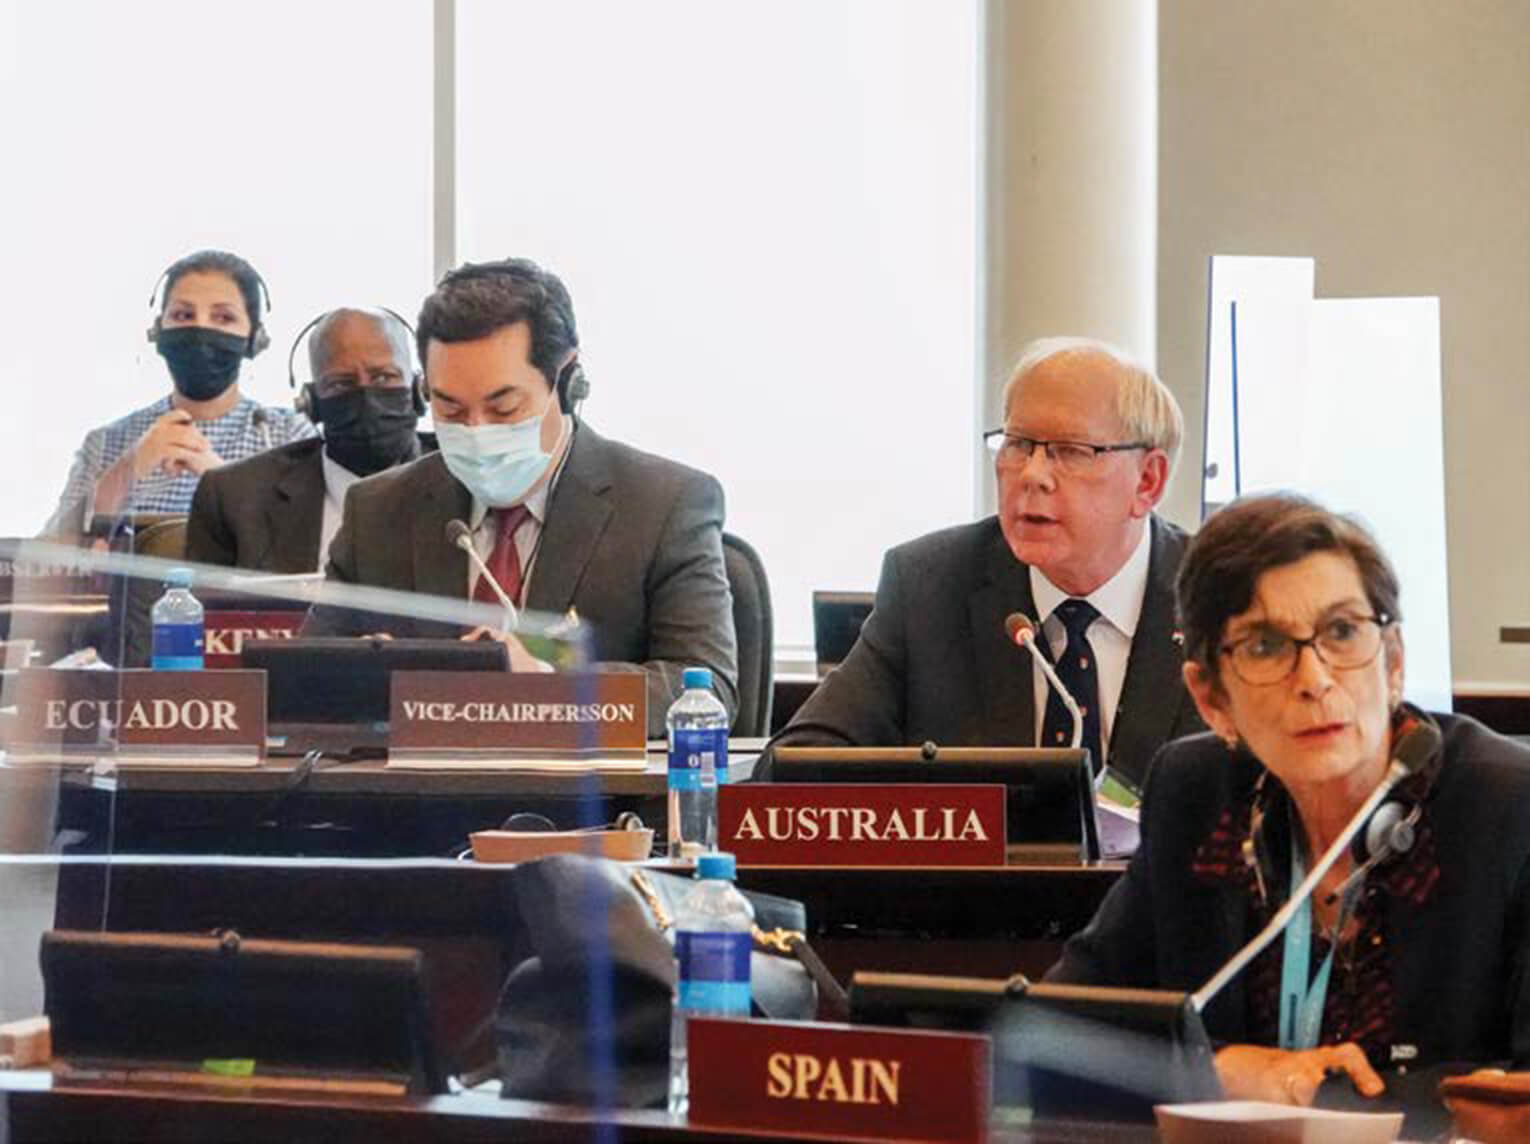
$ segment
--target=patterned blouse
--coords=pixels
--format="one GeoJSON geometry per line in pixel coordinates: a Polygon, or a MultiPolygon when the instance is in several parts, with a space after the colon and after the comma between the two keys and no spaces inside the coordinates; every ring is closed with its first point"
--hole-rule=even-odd
{"type": "MultiPolygon", "coordinates": [[[[88,432],[76,455],[57,507],[42,531],[42,535],[67,537],[86,532],[95,485],[104,472],[130,450],[155,421],[173,408],[169,395],[110,424],[88,432]]],[[[294,411],[263,406],[244,395],[229,412],[213,420],[198,422],[196,426],[225,463],[237,460],[315,433],[314,424],[294,411]]],[[[175,474],[155,473],[135,484],[130,500],[119,508],[121,512],[188,514],[199,477],[194,473],[180,472],[175,474]]]]}
{"type": "MultiPolygon", "coordinates": [[[[1405,854],[1378,865],[1366,878],[1354,906],[1351,936],[1339,945],[1325,1002],[1319,1042],[1325,1046],[1355,1041],[1373,1062],[1384,1062],[1393,1039],[1394,991],[1385,923],[1389,910],[1412,910],[1431,900],[1440,877],[1435,840],[1425,801],[1440,766],[1438,757],[1432,765],[1399,784],[1397,797],[1422,806],[1413,846],[1405,854]]],[[[1194,878],[1208,884],[1234,883],[1249,898],[1254,929],[1262,927],[1285,900],[1274,886],[1268,901],[1261,901],[1256,874],[1244,857],[1244,842],[1250,837],[1253,801],[1225,809],[1216,827],[1196,852],[1192,868],[1194,878]]],[[[1250,965],[1246,996],[1249,1039],[1255,1044],[1278,1045],[1283,942],[1276,940],[1250,965]]],[[[1315,972],[1329,952],[1331,939],[1315,925],[1309,964],[1315,972]]]]}

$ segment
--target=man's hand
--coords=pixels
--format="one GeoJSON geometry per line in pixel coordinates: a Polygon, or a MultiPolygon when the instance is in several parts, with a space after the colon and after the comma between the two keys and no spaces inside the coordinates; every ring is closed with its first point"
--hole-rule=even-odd
{"type": "Polygon", "coordinates": [[[1337,1046],[1327,1046],[1301,1051],[1290,1051],[1251,1045],[1230,1045],[1216,1053],[1215,1066],[1227,1098],[1233,1100],[1255,1100],[1306,1106],[1311,1104],[1318,1089],[1329,1073],[1347,1073],[1358,1092],[1367,1097],[1380,1096],[1385,1085],[1356,1043],[1350,1042],[1337,1046]]]}
{"type": "Polygon", "coordinates": [[[133,452],[133,472],[135,479],[142,480],[157,472],[174,475],[184,471],[200,475],[223,464],[222,458],[214,451],[206,438],[196,427],[191,415],[184,410],[173,409],[156,420],[135,445],[133,452]]]}
{"type": "Polygon", "coordinates": [[[513,672],[549,673],[556,671],[553,666],[532,656],[516,636],[499,629],[483,626],[472,629],[463,636],[462,640],[492,640],[504,644],[507,649],[509,657],[509,670],[513,672]]]}

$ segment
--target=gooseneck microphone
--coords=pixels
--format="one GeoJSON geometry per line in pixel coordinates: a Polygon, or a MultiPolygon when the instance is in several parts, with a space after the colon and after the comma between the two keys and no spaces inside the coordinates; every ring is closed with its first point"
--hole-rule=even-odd
{"type": "MultiPolygon", "coordinates": [[[[1029,651],[1037,666],[1052,688],[1059,696],[1072,721],[1071,748],[1077,749],[1081,746],[1083,721],[1082,714],[1074,698],[1062,683],[1045,655],[1036,644],[1037,632],[1035,623],[1022,612],[1013,612],[1006,619],[1004,625],[1007,636],[1013,642],[1029,651]]],[[[1100,760],[1093,760],[1093,765],[1098,766],[1100,760]]]]}
{"type": "Polygon", "coordinates": [[[1224,965],[1217,973],[1188,999],[1197,1013],[1285,929],[1303,903],[1311,896],[1321,879],[1350,846],[1353,839],[1397,784],[1426,765],[1440,747],[1441,735],[1436,725],[1427,719],[1410,717],[1400,730],[1393,745],[1392,760],[1382,780],[1357,810],[1340,833],[1262,930],[1224,965]]]}
{"type": "Polygon", "coordinates": [[[469,560],[477,569],[479,574],[490,586],[504,608],[505,618],[503,629],[506,633],[514,633],[518,627],[518,613],[512,600],[492,573],[487,564],[478,553],[473,543],[472,532],[462,520],[454,518],[448,521],[445,527],[445,535],[447,542],[465,552],[469,560]]]}

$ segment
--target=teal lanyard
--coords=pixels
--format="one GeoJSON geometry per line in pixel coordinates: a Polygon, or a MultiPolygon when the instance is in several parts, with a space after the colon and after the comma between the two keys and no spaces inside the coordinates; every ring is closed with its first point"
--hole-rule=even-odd
{"type": "MultiPolygon", "coordinates": [[[[1313,911],[1310,897],[1302,903],[1285,932],[1279,1022],[1279,1045],[1284,1050],[1306,1050],[1317,1046],[1320,1035],[1323,1013],[1337,940],[1337,935],[1316,975],[1309,984],[1309,976],[1313,911]]],[[[1291,859],[1291,886],[1295,887],[1306,874],[1300,844],[1293,833],[1291,859]]],[[[1347,910],[1341,907],[1341,927],[1347,910]]]]}

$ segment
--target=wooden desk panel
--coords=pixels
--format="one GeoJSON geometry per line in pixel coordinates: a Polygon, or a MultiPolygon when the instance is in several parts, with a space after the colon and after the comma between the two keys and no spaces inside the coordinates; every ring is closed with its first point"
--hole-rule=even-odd
{"type": "MultiPolygon", "coordinates": [[[[773,1139],[767,1134],[716,1133],[675,1123],[661,1111],[621,1110],[600,1115],[572,1107],[467,1095],[392,1101],[329,1100],[324,1102],[186,1093],[53,1088],[44,1076],[0,1073],[0,1106],[7,1119],[12,1144],[88,1144],[152,1140],[201,1144],[213,1140],[236,1140],[250,1144],[289,1144],[293,1141],[324,1141],[328,1144],[503,1144],[507,1141],[581,1141],[596,1140],[701,1142],[742,1139],[773,1139]]],[[[990,1138],[997,1144],[1147,1144],[1155,1138],[1151,1126],[1066,1124],[1036,1124],[1018,1130],[997,1132],[990,1138]]],[[[799,1135],[794,1140],[829,1140],[834,1138],[799,1135]]]]}

